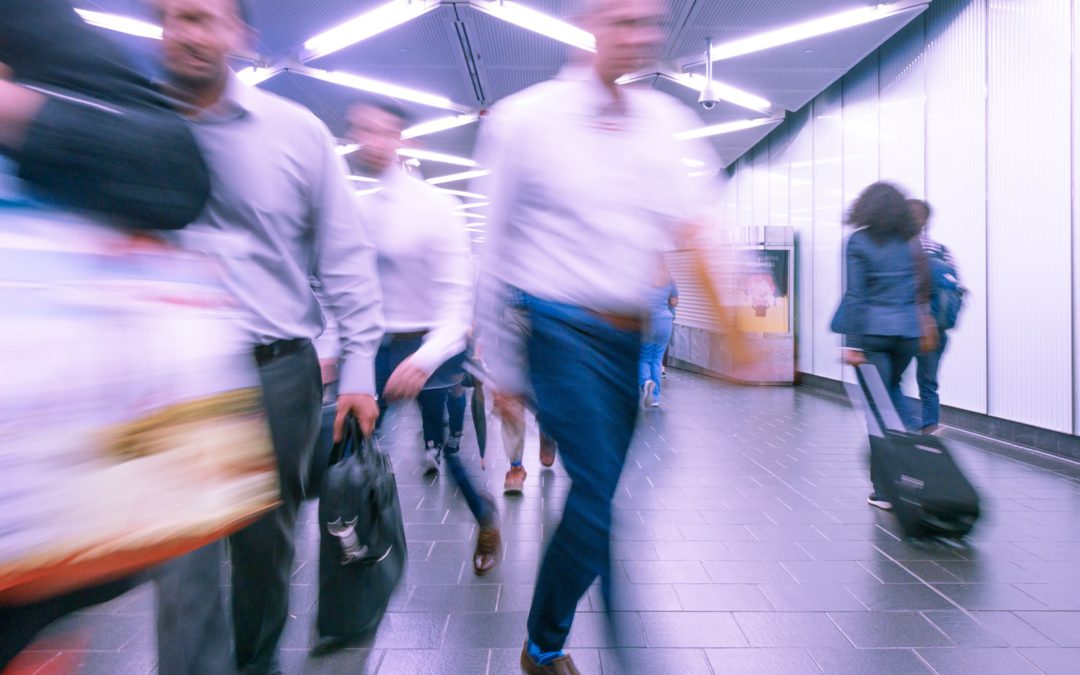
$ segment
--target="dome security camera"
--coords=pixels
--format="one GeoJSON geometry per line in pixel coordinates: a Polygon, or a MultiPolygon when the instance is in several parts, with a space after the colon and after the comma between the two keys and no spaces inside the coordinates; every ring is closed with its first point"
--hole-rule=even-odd
{"type": "Polygon", "coordinates": [[[701,93],[698,100],[705,110],[713,110],[719,101],[719,99],[715,92],[711,80],[709,83],[701,93]]]}

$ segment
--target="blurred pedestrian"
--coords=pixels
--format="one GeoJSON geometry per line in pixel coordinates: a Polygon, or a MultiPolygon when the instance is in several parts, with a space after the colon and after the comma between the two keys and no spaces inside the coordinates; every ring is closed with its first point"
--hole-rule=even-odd
{"type": "Polygon", "coordinates": [[[639,381],[643,408],[659,407],[662,390],[663,369],[662,361],[671,338],[675,313],[675,308],[678,304],[678,293],[675,283],[665,265],[662,262],[658,268],[654,287],[650,290],[649,310],[646,337],[643,345],[639,369],[639,381]]]}
{"type": "MultiPolygon", "coordinates": [[[[203,215],[175,237],[183,247],[215,255],[223,267],[227,285],[242,304],[254,359],[258,364],[280,478],[282,505],[230,539],[232,616],[236,668],[243,673],[279,673],[278,644],[287,619],[297,509],[304,496],[320,417],[322,391],[319,361],[312,343],[324,329],[323,308],[335,319],[341,339],[335,436],[340,434],[346,415],[355,415],[366,433],[372,432],[378,416],[372,363],[383,328],[374,251],[359,221],[343,163],[327,128],[306,109],[241,82],[229,68],[229,55],[245,48],[252,36],[244,0],[157,0],[163,32],[163,57],[169,85],[188,107],[190,121],[209,164],[214,189],[203,215]],[[312,275],[321,283],[322,307],[309,279],[312,275]]],[[[230,673],[228,631],[219,586],[222,546],[210,546],[163,566],[157,573],[159,670],[163,674],[230,673]]]]}
{"type": "Polygon", "coordinates": [[[940,401],[938,391],[938,375],[941,359],[948,343],[948,331],[955,327],[966,290],[961,283],[957,266],[947,247],[929,237],[928,231],[932,210],[929,204],[923,200],[909,199],[908,203],[912,209],[920,229],[922,249],[928,265],[931,286],[930,311],[937,325],[939,336],[938,344],[936,349],[919,353],[917,357],[917,381],[921,406],[920,424],[923,433],[931,434],[937,431],[940,419],[940,401]]]}
{"type": "Polygon", "coordinates": [[[557,441],[561,460],[572,481],[563,516],[544,555],[528,619],[528,637],[521,655],[521,669],[528,674],[579,672],[563,649],[579,600],[599,576],[610,609],[610,534],[613,498],[632,437],[638,409],[637,378],[644,322],[658,254],[703,211],[682,160],[688,156],[708,156],[707,150],[692,142],[676,143],[673,135],[700,126],[700,119],[674,99],[650,89],[623,88],[615,81],[654,60],[661,36],[662,6],[654,0],[589,0],[584,25],[595,37],[596,56],[587,64],[568,66],[555,78],[499,102],[486,122],[478,162],[492,170],[485,187],[491,201],[480,293],[482,329],[493,333],[492,377],[501,415],[520,419],[527,398],[534,397],[540,421],[557,441]],[[514,330],[511,320],[514,313],[523,313],[529,325],[526,331],[514,330]]]}
{"type": "Polygon", "coordinates": [[[348,138],[360,146],[350,157],[351,164],[364,175],[380,182],[375,192],[360,197],[360,211],[376,247],[380,285],[383,290],[386,333],[376,359],[376,378],[381,407],[394,400],[418,399],[425,443],[425,470],[436,474],[444,460],[480,527],[472,565],[476,574],[486,574],[496,565],[501,546],[497,509],[491,496],[475,488],[459,456],[464,413],[452,419],[451,437],[447,439],[443,421],[452,389],[459,386],[463,377],[462,365],[471,321],[472,286],[468,267],[469,243],[464,220],[454,209],[455,200],[427,183],[403,172],[397,157],[409,116],[392,100],[353,105],[348,112],[348,138]]]}
{"type": "MultiPolygon", "coordinates": [[[[909,429],[916,429],[917,423],[901,390],[901,382],[904,371],[919,352],[937,349],[937,334],[929,308],[929,279],[921,247],[918,241],[919,225],[904,195],[893,184],[878,182],[867,187],[859,196],[847,214],[847,222],[856,228],[846,244],[845,292],[831,324],[832,331],[845,335],[844,362],[853,365],[870,363],[878,369],[901,419],[909,429]]],[[[871,475],[875,491],[867,498],[870,505],[889,510],[891,506],[884,496],[871,458],[871,475]]]]}

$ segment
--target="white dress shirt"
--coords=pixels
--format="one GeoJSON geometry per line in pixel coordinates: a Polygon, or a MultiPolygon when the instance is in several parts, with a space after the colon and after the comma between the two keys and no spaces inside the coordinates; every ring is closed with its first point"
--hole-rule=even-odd
{"type": "Polygon", "coordinates": [[[253,345],[298,338],[316,339],[324,330],[324,314],[309,279],[318,278],[327,311],[333,315],[341,337],[340,393],[374,393],[374,358],[382,333],[382,314],[374,250],[360,222],[341,158],[336,154],[333,139],[326,127],[308,109],[243,83],[232,76],[220,103],[195,118],[194,130],[211,172],[212,190],[207,206],[196,222],[173,235],[181,246],[215,255],[222,263],[227,285],[245,308],[244,326],[253,345]]]}
{"type": "Polygon", "coordinates": [[[469,269],[470,247],[463,217],[455,211],[456,199],[395,167],[386,172],[377,191],[357,197],[359,208],[375,246],[387,333],[405,333],[428,331],[422,347],[411,357],[414,364],[430,373],[448,359],[464,350],[472,314],[472,286],[469,269]]]}
{"type": "MultiPolygon", "coordinates": [[[[609,313],[644,316],[660,253],[671,248],[679,226],[698,219],[703,213],[703,190],[690,176],[684,157],[716,166],[715,156],[701,141],[677,141],[674,134],[702,126],[699,118],[677,100],[652,89],[621,87],[619,101],[602,85],[592,68],[569,67],[557,77],[499,102],[486,121],[477,160],[492,173],[473,189],[488,194],[491,201],[482,269],[480,310],[485,336],[489,330],[497,336],[494,342],[521,350],[505,332],[498,290],[508,285],[540,298],[609,313]]],[[[524,382],[506,369],[520,369],[520,361],[500,347],[493,374],[510,388],[520,388],[524,382]]]]}

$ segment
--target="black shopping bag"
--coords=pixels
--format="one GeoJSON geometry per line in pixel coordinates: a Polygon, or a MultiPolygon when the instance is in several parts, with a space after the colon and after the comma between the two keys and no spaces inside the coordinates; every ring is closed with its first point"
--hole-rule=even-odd
{"type": "Polygon", "coordinates": [[[320,637],[347,640],[362,639],[375,631],[403,574],[407,554],[402,515],[391,460],[368,439],[364,439],[355,418],[349,417],[342,441],[335,444],[330,466],[323,479],[319,509],[320,533],[319,594],[317,629],[320,637]]]}

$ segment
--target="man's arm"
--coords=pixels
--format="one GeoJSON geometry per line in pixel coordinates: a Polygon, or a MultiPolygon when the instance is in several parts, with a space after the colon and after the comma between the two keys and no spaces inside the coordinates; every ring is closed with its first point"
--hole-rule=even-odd
{"type": "Polygon", "coordinates": [[[345,418],[351,413],[357,417],[365,435],[373,432],[378,413],[375,397],[374,360],[383,332],[382,296],[378,282],[375,251],[364,225],[358,216],[353,195],[346,181],[343,160],[336,154],[332,137],[321,123],[311,120],[317,129],[316,166],[311,167],[311,214],[315,232],[315,275],[321,283],[325,306],[337,324],[341,342],[338,409],[335,425],[335,439],[339,439],[345,418]]]}

